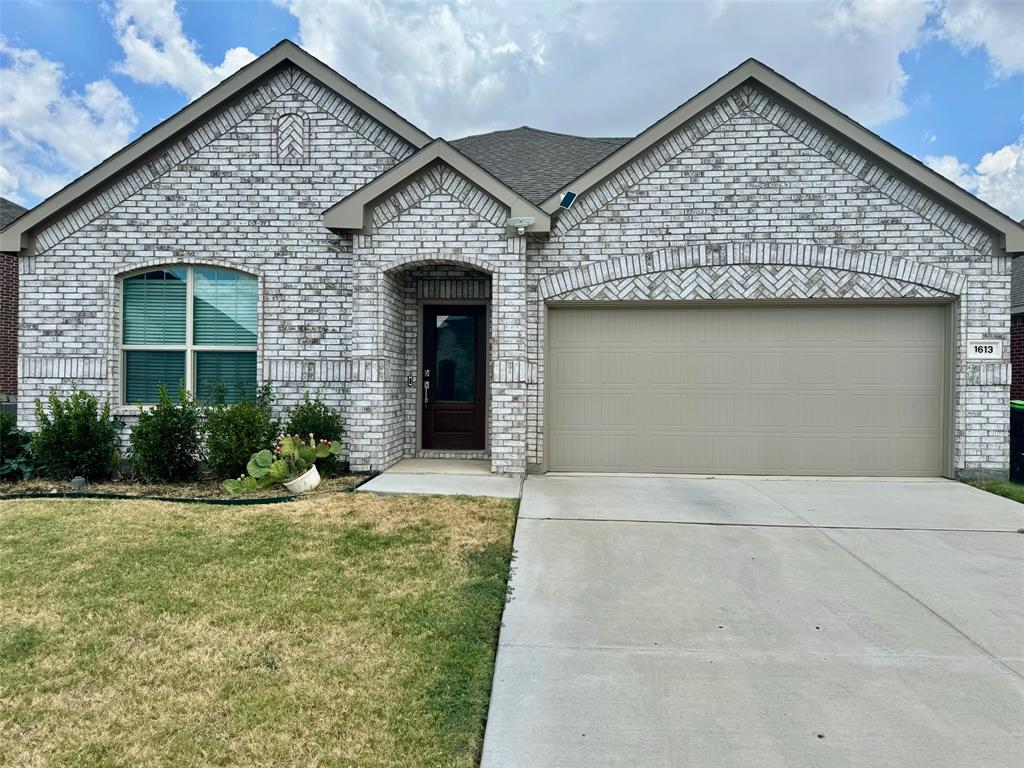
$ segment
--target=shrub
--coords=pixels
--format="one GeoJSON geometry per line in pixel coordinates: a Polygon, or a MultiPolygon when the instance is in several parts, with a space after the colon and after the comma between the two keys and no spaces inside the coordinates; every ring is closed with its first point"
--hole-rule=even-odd
{"type": "Polygon", "coordinates": [[[269,386],[264,385],[259,390],[255,400],[246,400],[230,405],[219,404],[210,406],[206,409],[205,420],[207,468],[218,479],[236,478],[244,473],[250,456],[263,449],[269,449],[274,443],[279,426],[272,416],[272,394],[269,386]]]}
{"type": "Polygon", "coordinates": [[[36,399],[36,412],[39,429],[30,442],[38,475],[57,479],[67,479],[79,475],[91,480],[106,479],[118,465],[117,432],[120,424],[111,419],[109,404],[105,402],[101,408],[97,398],[87,392],[75,391],[63,402],[52,391],[48,398],[50,414],[47,414],[40,400],[36,399]]]}
{"type": "Polygon", "coordinates": [[[0,412],[0,480],[14,481],[31,476],[33,469],[32,459],[29,445],[31,437],[28,433],[18,428],[15,417],[11,414],[6,412],[0,412]]]}
{"type": "MultiPolygon", "coordinates": [[[[303,402],[289,410],[285,433],[292,435],[299,435],[305,437],[313,433],[317,438],[331,442],[340,442],[343,436],[342,420],[339,413],[331,409],[317,398],[311,400],[308,395],[304,395],[303,402]]],[[[340,474],[343,468],[343,463],[337,455],[332,454],[316,463],[322,475],[331,476],[340,474]]]]}
{"type": "Polygon", "coordinates": [[[147,481],[182,481],[194,479],[197,474],[201,451],[199,428],[200,424],[200,410],[194,399],[190,397],[183,387],[179,388],[178,403],[172,402],[165,388],[161,385],[159,391],[159,402],[153,408],[142,411],[130,434],[130,459],[133,471],[140,478],[147,481]]]}

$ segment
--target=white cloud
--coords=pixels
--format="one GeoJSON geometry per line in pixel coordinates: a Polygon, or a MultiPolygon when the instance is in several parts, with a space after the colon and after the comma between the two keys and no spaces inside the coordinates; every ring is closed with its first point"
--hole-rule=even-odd
{"type": "Polygon", "coordinates": [[[984,155],[974,168],[954,156],[926,157],[925,162],[930,167],[1016,220],[1024,219],[1024,134],[1016,142],[984,155]]]}
{"type": "Polygon", "coordinates": [[[941,11],[942,34],[963,49],[968,50],[982,46],[986,51],[997,75],[1004,77],[1024,72],[1024,3],[1019,0],[954,0],[945,4],[941,11]]]}
{"type": "Polygon", "coordinates": [[[865,123],[877,124],[904,114],[903,92],[907,78],[898,56],[919,44],[931,6],[928,2],[885,2],[881,0],[841,0],[837,2],[582,3],[554,0],[541,4],[450,1],[435,5],[389,4],[381,0],[275,0],[297,17],[301,45],[432,133],[455,136],[478,130],[524,124],[570,132],[616,135],[638,132],[749,56],[753,55],[865,123]]]}
{"type": "Polygon", "coordinates": [[[137,126],[137,117],[128,99],[112,82],[103,79],[90,82],[79,92],[71,92],[65,88],[63,67],[58,63],[47,59],[34,50],[15,48],[0,39],[0,156],[0,195],[22,201],[48,196],[74,177],[119,149],[128,141],[137,126]]]}
{"type": "Polygon", "coordinates": [[[115,34],[124,54],[124,59],[116,65],[117,71],[145,84],[168,85],[194,99],[199,96],[255,58],[255,54],[243,47],[228,49],[221,64],[214,66],[206,63],[200,55],[196,43],[186,36],[174,0],[117,0],[112,19],[115,34]]]}

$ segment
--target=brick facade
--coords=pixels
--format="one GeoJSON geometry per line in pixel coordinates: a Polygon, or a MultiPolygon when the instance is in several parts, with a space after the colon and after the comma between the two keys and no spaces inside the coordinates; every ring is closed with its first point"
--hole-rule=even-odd
{"type": "MultiPolygon", "coordinates": [[[[953,307],[954,371],[953,459],[956,470],[1000,470],[1005,467],[1009,360],[968,364],[959,353],[969,335],[1009,340],[1009,259],[993,251],[993,235],[888,173],[756,88],[741,87],[591,191],[556,220],[549,238],[509,234],[506,207],[446,166],[433,166],[372,207],[371,226],[364,234],[336,235],[323,228],[321,212],[412,153],[414,148],[293,68],[279,73],[119,183],[37,234],[37,255],[21,257],[21,422],[32,427],[32,398],[79,385],[119,402],[118,277],[142,266],[173,263],[225,264],[260,277],[259,369],[286,406],[310,390],[344,411],[349,458],[356,469],[380,469],[417,452],[417,394],[419,319],[423,301],[475,300],[488,304],[488,449],[494,471],[514,473],[543,463],[544,306],[554,301],[775,299],[922,300],[948,302],[953,307]]],[[[132,407],[117,407],[130,420],[132,407]]]]}

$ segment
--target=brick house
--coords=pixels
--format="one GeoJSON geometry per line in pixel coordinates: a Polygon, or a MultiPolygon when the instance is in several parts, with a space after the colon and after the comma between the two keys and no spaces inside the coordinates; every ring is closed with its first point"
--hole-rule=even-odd
{"type": "MultiPolygon", "coordinates": [[[[17,335],[18,313],[18,260],[15,254],[0,253],[0,410],[10,410],[14,412],[17,393],[17,335]]],[[[27,210],[23,207],[5,198],[0,198],[0,229],[5,228],[27,210]]]]}
{"type": "Polygon", "coordinates": [[[20,422],[33,427],[32,398],[81,386],[111,400],[126,420],[154,398],[157,384],[182,381],[201,396],[240,397],[267,380],[284,408],[309,391],[343,411],[349,459],[355,469],[383,469],[404,456],[487,457],[496,473],[546,470],[953,476],[1006,470],[1008,425],[1010,256],[1024,249],[1024,229],[755,60],[744,63],[633,138],[590,139],[523,128],[456,140],[434,139],[286,40],[0,233],[0,250],[21,254],[20,422]]]}

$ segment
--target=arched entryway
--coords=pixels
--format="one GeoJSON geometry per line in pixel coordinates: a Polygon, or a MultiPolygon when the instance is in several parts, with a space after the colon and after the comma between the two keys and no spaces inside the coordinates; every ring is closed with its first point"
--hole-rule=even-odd
{"type": "Polygon", "coordinates": [[[492,276],[484,263],[458,259],[406,259],[390,265],[382,273],[384,349],[390,368],[391,400],[399,410],[393,421],[397,426],[389,447],[394,457],[489,458],[489,392],[490,388],[492,276]]]}

